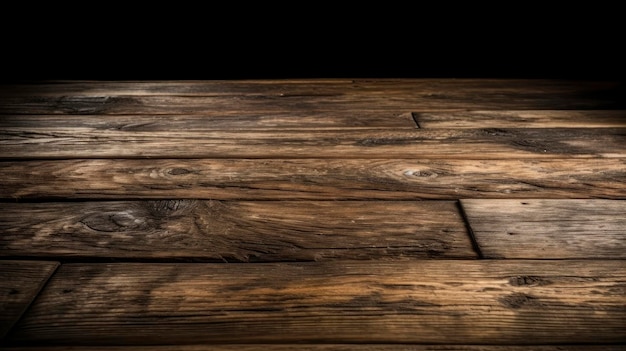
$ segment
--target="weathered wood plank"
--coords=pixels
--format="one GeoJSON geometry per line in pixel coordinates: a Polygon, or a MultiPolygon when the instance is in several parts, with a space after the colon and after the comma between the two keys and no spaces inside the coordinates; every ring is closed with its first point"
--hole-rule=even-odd
{"type": "Polygon", "coordinates": [[[80,344],[157,344],[234,342],[245,343],[289,342],[370,343],[530,344],[622,343],[626,341],[626,309],[624,302],[626,275],[622,261],[523,261],[432,260],[428,261],[395,263],[350,262],[282,264],[67,264],[62,266],[11,335],[13,343],[80,344]]]}
{"type": "Polygon", "coordinates": [[[606,200],[547,199],[525,200],[516,200],[500,199],[496,200],[462,199],[461,203],[478,244],[484,256],[490,258],[522,258],[543,259],[598,258],[608,259],[615,258],[626,259],[626,201],[606,200]]]}
{"type": "Polygon", "coordinates": [[[414,111],[450,109],[500,109],[504,108],[531,109],[615,108],[623,105],[622,97],[623,89],[619,82],[605,82],[541,80],[449,80],[392,79],[387,81],[375,80],[317,80],[286,81],[278,80],[235,82],[215,81],[193,82],[66,82],[59,84],[37,84],[0,87],[0,114],[48,114],[52,113],[109,114],[155,114],[201,113],[224,110],[251,111],[284,111],[373,109],[377,110],[394,108],[407,109],[414,111]]]}
{"type": "Polygon", "coordinates": [[[288,112],[261,113],[253,111],[243,113],[230,110],[199,115],[107,115],[97,118],[87,115],[10,115],[0,116],[0,128],[28,127],[65,128],[86,128],[108,130],[154,131],[188,130],[203,131],[226,129],[305,129],[322,128],[326,129],[341,128],[416,128],[415,120],[423,128],[588,128],[626,127],[626,110],[569,110],[463,111],[431,112],[416,113],[397,111],[387,111],[357,110],[346,112],[320,111],[303,111],[297,114],[288,112]]]}
{"type": "Polygon", "coordinates": [[[590,158],[626,157],[626,128],[495,129],[417,129],[409,130],[387,129],[360,129],[347,133],[343,130],[278,131],[169,131],[157,131],[149,132],[110,130],[95,130],[88,128],[7,128],[0,130],[0,158],[22,158],[234,158],[417,158],[470,159],[561,158],[565,157],[590,158]]]}
{"type": "Polygon", "coordinates": [[[455,202],[329,201],[227,202],[182,200],[160,201],[0,204],[0,256],[85,257],[147,259],[154,258],[211,260],[216,261],[311,261],[343,259],[385,259],[390,260],[424,258],[476,258],[464,223],[455,202]]]}
{"type": "Polygon", "coordinates": [[[543,345],[524,346],[504,345],[427,345],[405,344],[304,344],[226,344],[182,345],[118,346],[40,346],[34,347],[24,346],[4,347],[4,351],[65,351],[74,350],[97,351],[120,351],[124,350],[133,351],[239,351],[291,351],[295,350],[328,351],[445,351],[623,351],[623,345],[543,345]]]}
{"type": "Polygon", "coordinates": [[[539,93],[561,96],[593,97],[622,89],[620,82],[579,80],[531,79],[432,79],[424,78],[412,79],[408,78],[396,79],[346,79],[330,78],[312,79],[301,79],[216,80],[196,80],[178,81],[174,80],[154,81],[91,81],[87,80],[41,81],[0,85],[0,96],[70,96],[74,95],[95,96],[122,95],[172,95],[183,96],[260,95],[278,96],[283,95],[304,95],[375,94],[407,95],[414,94],[437,94],[446,93],[456,95],[469,95],[481,92],[494,94],[501,93],[518,94],[539,93]]]}
{"type": "Polygon", "coordinates": [[[58,266],[57,262],[20,261],[0,260],[0,339],[4,338],[11,328],[19,319],[37,295],[45,283],[58,266]]]}
{"type": "Polygon", "coordinates": [[[112,115],[205,114],[228,110],[244,113],[255,111],[259,113],[300,113],[304,111],[349,112],[356,110],[389,111],[418,111],[498,109],[532,109],[617,109],[625,107],[610,99],[597,98],[588,100],[575,97],[561,98],[538,93],[530,97],[526,94],[515,95],[497,93],[489,94],[478,92],[469,96],[449,96],[445,92],[440,95],[429,93],[421,95],[395,96],[387,94],[357,96],[325,95],[301,96],[297,95],[257,96],[252,95],[232,96],[106,96],[18,97],[0,97],[0,114],[10,115],[25,114],[45,115],[50,114],[112,115]]]}
{"type": "MultiPolygon", "coordinates": [[[[131,81],[71,80],[19,82],[0,86],[0,93],[4,96],[71,96],[75,95],[92,96],[127,95],[166,95],[189,96],[254,95],[278,95],[287,93],[300,95],[307,94],[313,94],[320,91],[327,93],[331,92],[344,91],[349,88],[368,91],[367,87],[351,79],[331,79],[268,79],[246,80],[183,80],[143,81],[139,80],[131,81]]],[[[383,81],[369,82],[369,89],[383,83],[383,81]]],[[[606,83],[591,88],[594,89],[607,87],[606,83]]],[[[399,84],[406,80],[398,80],[399,84]]]]}
{"type": "Polygon", "coordinates": [[[376,111],[368,110],[345,113],[329,111],[304,111],[300,113],[289,113],[283,112],[267,113],[249,112],[245,113],[229,110],[214,113],[198,115],[102,115],[98,117],[82,115],[10,115],[0,116],[0,129],[5,128],[88,128],[94,130],[153,131],[199,131],[230,130],[287,129],[292,130],[303,129],[308,130],[315,129],[394,128],[402,128],[415,129],[416,125],[411,112],[376,111]]]}
{"type": "Polygon", "coordinates": [[[155,160],[75,160],[0,162],[0,198],[15,200],[26,199],[132,199],[142,198],[163,199],[192,198],[234,200],[238,199],[259,200],[294,200],[382,199],[391,200],[483,198],[599,198],[626,199],[626,159],[488,160],[426,160],[344,159],[336,160],[320,159],[250,160],[232,159],[188,160],[159,159],[155,160]]]}
{"type": "Polygon", "coordinates": [[[415,119],[421,128],[550,128],[580,128],[587,127],[591,128],[626,127],[626,110],[545,110],[539,111],[535,110],[499,111],[492,110],[490,111],[458,111],[413,113],[415,119]]]}

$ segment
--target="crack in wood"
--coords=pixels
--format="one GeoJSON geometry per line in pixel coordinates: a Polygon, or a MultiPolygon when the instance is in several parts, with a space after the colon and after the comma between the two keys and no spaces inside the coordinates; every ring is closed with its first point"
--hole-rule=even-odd
{"type": "Polygon", "coordinates": [[[552,284],[552,282],[545,278],[537,276],[517,276],[509,279],[509,283],[513,286],[536,286],[536,285],[540,286],[552,284]]]}
{"type": "Polygon", "coordinates": [[[521,293],[513,293],[499,298],[500,303],[504,306],[512,309],[531,308],[538,308],[542,306],[542,304],[538,298],[527,294],[521,293]]]}
{"type": "MultiPolygon", "coordinates": [[[[69,114],[96,114],[105,113],[116,106],[135,105],[141,105],[141,102],[135,98],[131,97],[117,96],[62,96],[53,103],[52,109],[60,111],[69,114]]],[[[38,104],[42,102],[39,100],[38,104]]],[[[45,101],[46,99],[41,100],[45,101]]]]}
{"type": "Polygon", "coordinates": [[[367,138],[355,141],[355,145],[361,146],[372,147],[380,146],[401,145],[408,145],[413,144],[417,142],[417,138],[408,137],[404,138],[400,137],[395,138],[387,137],[381,137],[379,138],[367,138]]]}

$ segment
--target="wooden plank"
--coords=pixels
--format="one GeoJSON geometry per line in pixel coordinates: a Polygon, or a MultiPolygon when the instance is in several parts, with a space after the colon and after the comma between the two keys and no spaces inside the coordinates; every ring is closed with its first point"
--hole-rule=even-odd
{"type": "Polygon", "coordinates": [[[0,256],[83,257],[148,259],[153,258],[208,260],[219,261],[302,261],[348,259],[410,259],[430,257],[449,258],[476,258],[464,222],[454,201],[425,202],[357,201],[330,202],[298,201],[229,202],[181,200],[159,201],[0,204],[0,248],[0,256]]]}
{"type": "Polygon", "coordinates": [[[82,115],[10,115],[0,116],[0,128],[87,128],[94,130],[151,131],[194,131],[235,130],[284,129],[296,130],[301,129],[309,130],[313,129],[396,128],[416,129],[416,125],[411,112],[375,111],[369,110],[344,112],[322,111],[305,111],[298,113],[279,112],[267,113],[261,113],[253,111],[244,113],[229,110],[199,115],[106,115],[97,117],[82,115]]]}
{"type": "MultiPolygon", "coordinates": [[[[247,80],[178,80],[150,81],[133,80],[123,81],[64,80],[52,81],[35,81],[23,83],[6,84],[0,87],[0,92],[5,96],[79,96],[142,95],[213,96],[265,95],[296,94],[301,95],[319,92],[328,93],[344,90],[349,87],[360,90],[368,90],[365,86],[351,79],[323,78],[325,79],[269,79],[247,80]]],[[[381,81],[369,83],[368,88],[384,83],[381,81]]]]}
{"type": "Polygon", "coordinates": [[[626,110],[620,110],[532,110],[500,111],[492,110],[490,111],[458,111],[413,113],[414,117],[421,128],[543,128],[581,128],[585,127],[594,128],[626,127],[626,110]]]}
{"type": "Polygon", "coordinates": [[[238,96],[128,96],[124,95],[102,96],[20,97],[12,97],[0,96],[0,114],[10,115],[25,114],[45,115],[50,114],[113,115],[205,114],[228,110],[244,113],[255,111],[259,113],[301,113],[305,111],[327,111],[343,112],[360,111],[368,109],[375,111],[416,111],[500,109],[529,109],[533,110],[546,109],[619,109],[624,107],[612,98],[604,99],[600,97],[587,100],[577,97],[561,97],[538,93],[530,97],[526,94],[487,93],[479,92],[465,96],[455,96],[445,92],[438,94],[429,93],[398,96],[387,94],[356,96],[330,95],[313,95],[309,96],[291,95],[263,96],[248,95],[238,96]]]}
{"type": "Polygon", "coordinates": [[[78,344],[101,345],[203,343],[299,343],[394,343],[503,344],[622,343],[626,341],[624,296],[626,276],[623,261],[566,260],[560,261],[427,260],[416,262],[390,263],[352,262],[273,264],[64,264],[11,335],[13,343],[78,344]]]}
{"type": "Polygon", "coordinates": [[[299,111],[323,109],[332,110],[399,108],[411,111],[462,109],[572,109],[615,108],[623,105],[622,97],[623,89],[619,82],[566,81],[550,80],[515,80],[392,79],[388,80],[265,80],[234,82],[221,81],[183,82],[67,82],[48,84],[10,85],[0,88],[0,113],[7,114],[95,113],[100,114],[153,114],[204,113],[212,111],[229,110],[249,111],[261,109],[299,111]]]}
{"type": "Polygon", "coordinates": [[[505,129],[425,129],[421,130],[375,129],[359,129],[347,134],[344,130],[277,131],[190,131],[150,132],[107,130],[95,130],[87,128],[7,128],[0,130],[0,157],[5,159],[24,158],[269,158],[421,158],[463,159],[580,158],[595,158],[626,157],[626,128],[615,128],[505,129]]]}
{"type": "Polygon", "coordinates": [[[316,111],[260,113],[253,111],[242,113],[238,111],[229,110],[199,115],[108,115],[98,118],[86,115],[10,115],[0,116],[0,128],[28,127],[67,128],[86,128],[106,130],[157,131],[186,130],[205,131],[225,129],[304,129],[321,128],[325,129],[348,128],[416,128],[415,119],[422,128],[582,128],[586,127],[595,128],[626,127],[626,110],[569,110],[463,111],[431,112],[414,113],[398,111],[387,111],[357,110],[346,112],[316,111]]]}
{"type": "Polygon", "coordinates": [[[290,96],[351,94],[355,95],[376,94],[408,95],[413,94],[440,94],[447,92],[456,95],[472,95],[480,92],[495,95],[499,93],[517,94],[542,93],[547,95],[588,97],[604,94],[622,89],[619,81],[562,80],[550,79],[431,79],[425,78],[411,79],[407,78],[397,79],[348,79],[328,78],[314,79],[301,79],[216,80],[114,81],[63,80],[57,81],[38,81],[23,83],[4,84],[0,86],[1,96],[68,96],[81,95],[85,96],[136,95],[218,96],[261,95],[276,96],[285,95],[290,96]]]}
{"type": "Polygon", "coordinates": [[[303,200],[378,199],[395,200],[479,198],[601,198],[626,199],[626,159],[613,159],[497,160],[437,160],[341,159],[337,160],[321,159],[246,160],[234,159],[175,160],[171,159],[146,160],[75,160],[0,162],[0,198],[15,200],[26,199],[187,199],[192,198],[234,200],[303,200]]]}
{"type": "Polygon", "coordinates": [[[626,259],[626,201],[606,200],[546,199],[524,200],[516,200],[500,199],[496,200],[462,199],[461,203],[478,244],[484,256],[488,258],[512,258],[557,259],[581,258],[626,259]]]}
{"type": "MultiPolygon", "coordinates": [[[[22,261],[0,260],[0,339],[4,338],[9,331],[22,315],[37,295],[50,276],[59,264],[55,262],[31,261],[22,261]]],[[[0,251],[4,249],[0,244],[0,251]]]]}
{"type": "Polygon", "coordinates": [[[541,345],[525,346],[503,345],[426,345],[404,344],[279,344],[208,344],[203,345],[180,345],[120,346],[44,346],[30,347],[26,346],[4,347],[4,351],[65,351],[74,350],[97,351],[120,351],[124,350],[133,351],[252,351],[291,351],[295,350],[328,351],[445,351],[573,351],[623,351],[624,345],[541,345]]]}

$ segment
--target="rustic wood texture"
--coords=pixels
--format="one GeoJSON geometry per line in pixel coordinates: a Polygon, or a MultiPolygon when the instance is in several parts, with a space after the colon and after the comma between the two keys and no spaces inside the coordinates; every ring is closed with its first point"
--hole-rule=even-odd
{"type": "Polygon", "coordinates": [[[455,160],[339,159],[291,159],[271,160],[219,159],[187,160],[174,159],[142,160],[74,160],[0,162],[0,197],[12,201],[46,199],[135,199],[139,198],[249,200],[305,200],[378,199],[394,200],[480,198],[597,198],[626,199],[626,159],[612,159],[498,160],[455,160]]]}
{"type": "Polygon", "coordinates": [[[420,112],[394,112],[366,110],[354,110],[346,112],[322,111],[283,112],[265,113],[256,111],[242,112],[226,110],[198,115],[114,115],[97,118],[87,115],[5,115],[0,117],[0,128],[30,127],[79,128],[88,128],[100,130],[151,131],[164,131],[185,129],[192,130],[217,130],[221,129],[240,130],[279,129],[345,129],[400,128],[442,128],[446,129],[463,128],[468,129],[489,128],[597,128],[626,127],[626,110],[513,110],[420,112]]]}
{"type": "Polygon", "coordinates": [[[232,342],[247,343],[281,342],[370,343],[533,344],[585,343],[591,340],[597,343],[622,343],[626,341],[624,294],[626,275],[622,261],[502,261],[429,260],[409,263],[360,262],[253,264],[64,264],[10,336],[13,343],[30,342],[53,344],[160,344],[232,342]]]}
{"type": "Polygon", "coordinates": [[[483,256],[490,258],[531,258],[535,259],[576,258],[607,258],[626,259],[626,201],[596,200],[574,200],[546,199],[512,200],[504,199],[492,200],[462,199],[461,203],[483,256]]]}
{"type": "Polygon", "coordinates": [[[197,131],[232,130],[280,130],[343,129],[350,131],[354,129],[392,128],[405,129],[417,129],[413,114],[409,112],[397,112],[362,110],[357,110],[341,113],[330,111],[275,112],[265,113],[256,111],[244,112],[234,112],[230,109],[197,115],[115,115],[95,117],[91,115],[8,115],[0,116],[0,129],[7,128],[86,128],[93,130],[143,131],[142,132],[182,130],[197,131]]]}
{"type": "Polygon", "coordinates": [[[348,133],[343,130],[276,131],[189,131],[149,132],[111,130],[95,130],[87,128],[5,128],[0,131],[0,157],[5,159],[24,158],[264,158],[382,158],[502,159],[521,158],[531,159],[554,158],[589,158],[626,157],[626,128],[575,128],[501,129],[497,128],[475,129],[424,129],[420,130],[374,129],[361,129],[348,133]]]}
{"type": "Polygon", "coordinates": [[[531,110],[501,111],[488,110],[486,111],[454,111],[413,113],[413,117],[420,127],[425,128],[526,128],[581,128],[586,127],[591,128],[626,127],[626,110],[547,110],[535,111],[531,110]]]}
{"type": "Polygon", "coordinates": [[[0,260],[0,339],[4,338],[11,328],[19,319],[37,295],[50,276],[59,265],[55,262],[27,261],[22,261],[0,260]]]}
{"type": "Polygon", "coordinates": [[[288,112],[307,111],[393,110],[414,111],[454,109],[603,109],[623,107],[623,86],[617,82],[601,82],[538,80],[403,80],[345,80],[238,82],[137,82],[130,84],[115,82],[76,82],[14,86],[0,90],[0,114],[165,114],[208,113],[228,110],[241,112],[256,111],[267,113],[282,111],[288,112]]]}
{"type": "Polygon", "coordinates": [[[280,113],[296,113],[304,111],[347,113],[361,110],[405,112],[417,111],[479,109],[540,109],[563,108],[580,109],[597,108],[623,108],[613,101],[591,99],[586,101],[569,97],[550,99],[540,93],[527,99],[521,94],[499,96],[491,95],[467,94],[463,96],[439,96],[433,93],[426,93],[422,96],[397,96],[392,99],[387,95],[338,96],[322,94],[259,96],[177,96],[173,95],[151,96],[72,96],[50,97],[41,96],[27,97],[0,97],[0,114],[15,114],[108,115],[207,114],[225,110],[233,110],[239,113],[255,112],[267,114],[280,113]]]}
{"type": "MultiPolygon", "coordinates": [[[[329,95],[333,96],[354,95],[405,96],[421,96],[442,98],[446,96],[462,96],[468,99],[511,96],[534,96],[546,101],[566,97],[578,103],[582,100],[613,101],[623,90],[623,85],[619,82],[579,80],[529,79],[406,79],[335,79],[320,79],[237,80],[179,81],[100,81],[78,80],[42,81],[31,83],[17,83],[0,86],[0,96],[109,96],[113,95],[148,96],[152,95],[201,96],[302,96],[329,95]]],[[[531,99],[527,104],[533,104],[531,99]]]]}
{"type": "Polygon", "coordinates": [[[345,259],[386,260],[424,258],[477,258],[455,201],[414,202],[370,201],[312,202],[276,201],[254,202],[227,202],[183,200],[161,201],[0,204],[0,256],[77,257],[93,257],[123,259],[189,259],[223,261],[312,261],[345,259]]]}
{"type": "Polygon", "coordinates": [[[19,313],[0,314],[4,330],[0,348],[58,350],[77,348],[89,350],[444,350],[618,350],[626,346],[626,221],[626,85],[622,82],[483,79],[297,79],[224,81],[55,81],[0,85],[0,277],[9,276],[0,283],[0,306],[19,313]],[[5,285],[13,279],[31,290],[5,285]],[[52,272],[56,271],[36,298],[37,292],[52,272]]]}

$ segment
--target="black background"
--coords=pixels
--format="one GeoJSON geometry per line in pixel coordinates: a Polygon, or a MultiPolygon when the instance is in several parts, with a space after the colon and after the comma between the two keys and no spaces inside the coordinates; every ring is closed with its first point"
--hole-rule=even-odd
{"type": "Polygon", "coordinates": [[[375,4],[343,7],[304,3],[279,5],[273,7],[235,3],[228,7],[211,5],[193,8],[177,8],[155,5],[138,9],[106,3],[97,8],[44,9],[33,5],[5,13],[3,24],[2,76],[4,81],[54,79],[102,79],[106,80],[327,78],[540,78],[625,80],[624,28],[620,9],[603,6],[570,6],[551,9],[530,3],[482,6],[441,3],[436,9],[425,9],[419,4],[400,6],[375,4]]]}

